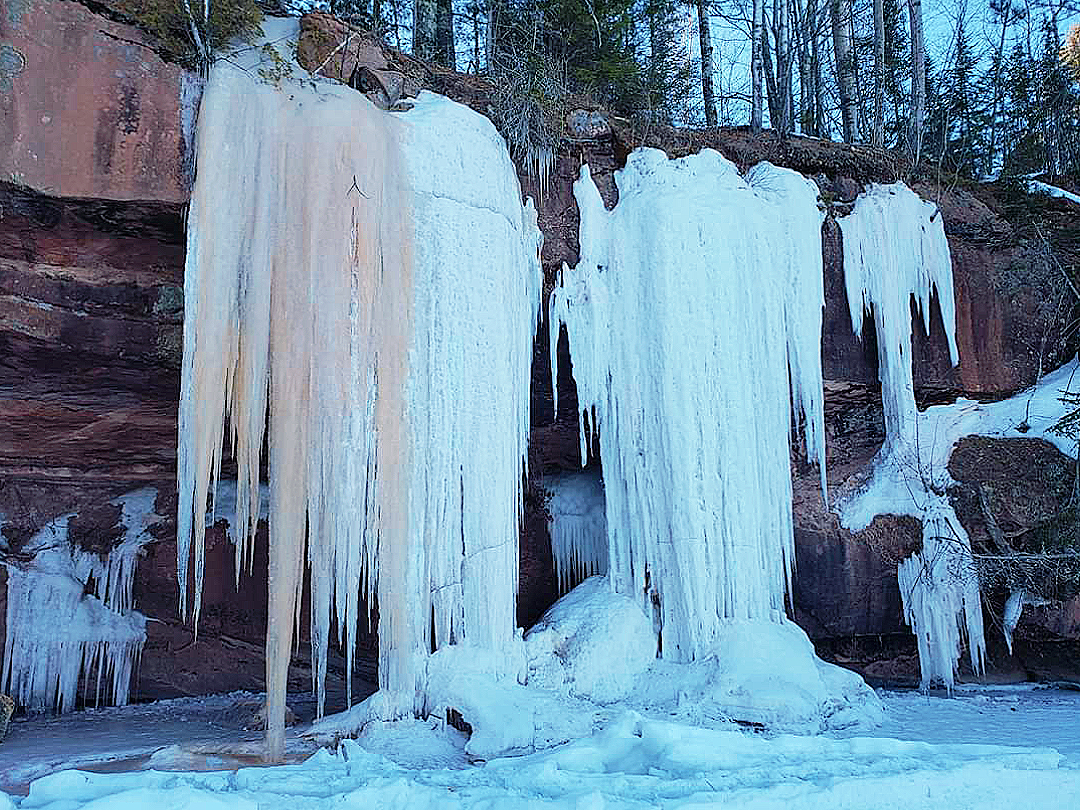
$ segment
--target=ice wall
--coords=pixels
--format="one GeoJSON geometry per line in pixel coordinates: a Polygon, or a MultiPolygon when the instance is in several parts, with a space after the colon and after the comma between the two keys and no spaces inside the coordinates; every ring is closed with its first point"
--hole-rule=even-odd
{"type": "Polygon", "coordinates": [[[590,432],[599,431],[603,455],[607,509],[609,578],[617,591],[641,599],[650,613],[654,594],[661,606],[663,658],[686,661],[709,655],[728,620],[782,617],[793,558],[792,501],[789,455],[793,405],[802,425],[809,457],[824,465],[820,340],[823,302],[821,214],[816,185],[795,172],[760,163],[744,179],[730,162],[711,149],[677,161],[649,149],[635,151],[616,177],[620,203],[608,213],[586,167],[574,188],[580,212],[581,261],[574,271],[565,270],[550,302],[552,358],[561,323],[567,325],[581,409],[582,458],[586,459],[590,432]]]}
{"type": "Polygon", "coordinates": [[[854,532],[866,527],[877,513],[912,514],[923,522],[923,549],[900,565],[898,576],[905,616],[917,637],[923,685],[938,680],[951,687],[966,634],[973,671],[982,671],[985,644],[979,591],[969,540],[944,494],[951,481],[946,467],[951,440],[940,434],[936,424],[920,418],[915,401],[913,377],[911,303],[914,298],[929,334],[931,327],[931,303],[936,292],[952,361],[958,362],[951,258],[940,211],[901,183],[872,186],[858,197],[852,212],[838,220],[843,236],[844,273],[853,329],[861,337],[866,313],[872,311],[876,330],[886,437],[874,465],[873,477],[863,489],[839,505],[843,524],[854,532]]]}
{"type": "Polygon", "coordinates": [[[547,506],[549,517],[548,524],[552,547],[552,552],[560,593],[565,594],[589,576],[606,573],[608,549],[604,489],[598,470],[581,472],[544,475],[544,487],[552,494],[547,506]]]}
{"type": "Polygon", "coordinates": [[[379,682],[392,713],[410,713],[419,702],[424,657],[452,641],[497,649],[514,641],[518,529],[527,435],[531,351],[542,280],[535,212],[522,207],[516,172],[497,133],[486,118],[440,97],[425,93],[404,116],[380,112],[364,96],[339,85],[281,78],[276,84],[260,80],[259,73],[218,62],[209,75],[198,123],[197,175],[189,217],[179,449],[178,569],[184,601],[189,554],[194,556],[196,615],[202,580],[203,509],[218,472],[226,423],[239,466],[235,527],[248,539],[236,545],[239,557],[247,557],[259,510],[259,453],[265,435],[269,444],[270,610],[267,671],[270,757],[281,754],[285,677],[305,565],[311,568],[313,675],[321,714],[329,634],[335,625],[351,665],[361,605],[379,606],[379,682]]]}
{"type": "Polygon", "coordinates": [[[154,512],[156,489],[143,489],[125,495],[112,502],[120,507],[124,536],[104,555],[78,548],[68,539],[69,514],[52,520],[27,542],[21,553],[30,560],[26,565],[8,564],[6,636],[0,691],[9,691],[21,704],[36,709],[70,710],[74,706],[80,677],[84,676],[88,695],[92,687],[95,699],[127,704],[131,677],[145,641],[145,617],[133,610],[134,574],[140,549],[153,539],[146,530],[157,518],[154,512]]]}

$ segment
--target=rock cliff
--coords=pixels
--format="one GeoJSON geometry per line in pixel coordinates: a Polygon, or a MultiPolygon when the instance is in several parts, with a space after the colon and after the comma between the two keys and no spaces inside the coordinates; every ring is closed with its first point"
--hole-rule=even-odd
{"type": "MultiPolygon", "coordinates": [[[[0,425],[0,519],[9,556],[50,519],[73,512],[86,547],[106,547],[123,533],[117,513],[102,506],[122,492],[149,485],[159,488],[154,537],[137,571],[135,602],[151,619],[136,698],[151,698],[260,686],[266,609],[265,550],[236,593],[231,548],[221,523],[208,533],[207,587],[199,639],[176,618],[175,527],[175,439],[183,298],[184,218],[191,178],[194,119],[200,88],[198,77],[160,58],[146,34],[68,0],[0,0],[0,425]]],[[[587,110],[588,131],[560,148],[546,189],[522,169],[523,190],[538,199],[548,291],[560,266],[577,262],[577,210],[570,186],[586,162],[608,205],[616,203],[613,173],[636,145],[659,146],[675,156],[711,146],[744,166],[766,159],[814,176],[831,211],[824,230],[827,305],[823,335],[830,490],[852,486],[882,444],[883,427],[873,333],[860,343],[852,333],[843,283],[839,229],[834,221],[867,182],[895,180],[899,167],[886,153],[794,137],[785,142],[737,128],[700,132],[662,130],[643,135],[626,122],[587,110]]],[[[960,396],[992,400],[1016,392],[1063,359],[1066,308],[1044,244],[1033,231],[1031,208],[1006,184],[948,187],[924,177],[917,190],[940,205],[953,254],[961,363],[951,369],[939,316],[927,335],[917,326],[915,380],[923,404],[960,396]]],[[[910,519],[882,517],[857,536],[843,530],[822,499],[816,474],[793,456],[797,554],[794,612],[824,654],[881,679],[916,679],[913,639],[901,619],[895,565],[918,545],[919,526],[910,519]]],[[[961,486],[954,499],[973,539],[987,535],[988,521],[1030,531],[1065,504],[1069,493],[1030,471],[1068,464],[1052,447],[999,442],[959,448],[949,469],[961,486]]],[[[557,420],[552,412],[545,323],[534,351],[530,488],[522,539],[519,620],[531,624],[554,599],[555,589],[542,497],[543,474],[579,466],[575,397],[564,398],[557,420]]],[[[360,89],[389,96],[428,87],[486,111],[485,88],[474,78],[437,71],[366,41],[330,64],[354,78],[366,67],[378,83],[360,89]]],[[[996,670],[1014,675],[1076,676],[1060,651],[1080,637],[1076,600],[1030,611],[1021,625],[1014,657],[992,648],[996,670]]],[[[302,57],[315,67],[330,54],[336,21],[312,17],[302,57]]],[[[1076,230],[1070,201],[1040,201],[1043,230],[1076,230]]],[[[559,373],[570,386],[571,366],[562,340],[559,373]]],[[[306,670],[298,658],[295,687],[304,689],[306,670]]],[[[1080,239],[1062,259],[1075,263],[1080,239]]],[[[371,677],[370,661],[357,678],[371,677]]]]}

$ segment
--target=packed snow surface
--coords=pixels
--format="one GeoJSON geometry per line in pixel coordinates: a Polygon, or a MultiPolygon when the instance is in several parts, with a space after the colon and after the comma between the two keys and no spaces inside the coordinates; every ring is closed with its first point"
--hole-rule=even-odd
{"type": "MultiPolygon", "coordinates": [[[[384,705],[394,716],[418,709],[426,655],[454,641],[497,651],[513,644],[521,483],[527,443],[530,365],[542,275],[534,210],[522,206],[517,176],[502,141],[488,119],[446,99],[425,92],[405,115],[385,114],[349,87],[283,77],[270,84],[255,71],[220,59],[211,70],[200,110],[196,181],[190,210],[185,288],[185,333],[179,432],[178,571],[184,603],[189,556],[194,556],[196,617],[203,573],[203,510],[218,474],[226,423],[239,467],[235,519],[238,563],[247,558],[260,508],[259,467],[265,429],[269,444],[270,616],[268,631],[268,699],[272,725],[283,713],[285,678],[305,565],[311,567],[313,674],[321,708],[330,630],[335,622],[350,666],[362,605],[379,604],[380,686],[394,697],[384,705]]],[[[282,728],[271,725],[271,747],[280,749],[282,728]]]]}
{"type": "Polygon", "coordinates": [[[793,558],[789,441],[793,405],[802,419],[808,455],[823,467],[823,426],[820,345],[823,300],[821,214],[816,185],[795,172],[760,163],[743,178],[731,162],[711,150],[673,161],[656,149],[632,152],[624,169],[616,173],[620,202],[608,212],[586,166],[574,187],[580,213],[581,260],[573,272],[565,268],[550,303],[552,359],[561,323],[567,327],[580,405],[582,460],[587,460],[591,434],[599,433],[603,454],[608,542],[608,574],[616,591],[638,599],[651,614],[654,597],[660,609],[663,658],[683,662],[713,655],[729,619],[781,619],[793,558]]]}
{"type": "Polygon", "coordinates": [[[580,472],[544,475],[544,487],[552,494],[548,504],[549,519],[548,523],[554,564],[560,592],[564,594],[587,577],[606,573],[608,546],[603,483],[599,471],[585,470],[580,472]]]}
{"type": "MultiPolygon", "coordinates": [[[[295,807],[308,809],[364,807],[435,808],[732,808],[882,810],[981,810],[1011,807],[1056,810],[1080,804],[1080,742],[1074,730],[1080,713],[1080,693],[1028,689],[967,689],[959,685],[950,699],[909,693],[882,692],[888,710],[887,737],[840,734],[836,738],[757,734],[732,727],[705,729],[619,709],[579,739],[547,751],[471,764],[463,751],[464,734],[418,720],[369,726],[361,738],[315,754],[301,764],[256,769],[205,756],[201,772],[194,772],[183,746],[163,749],[147,764],[154,769],[128,773],[59,772],[34,781],[26,797],[0,795],[0,806],[62,810],[98,809],[295,807]]],[[[154,712],[153,705],[110,712],[154,712]]],[[[150,714],[140,718],[139,728],[155,725],[150,714]]],[[[21,722],[12,727],[16,738],[28,724],[21,722]]]]}
{"type": "Polygon", "coordinates": [[[6,637],[0,691],[10,692],[21,705],[35,709],[69,710],[74,707],[80,678],[84,679],[86,697],[123,704],[128,700],[131,676],[145,641],[145,617],[133,610],[134,577],[139,550],[153,539],[146,529],[159,518],[154,511],[157,489],[149,488],[129,492],[110,503],[120,507],[121,537],[105,554],[80,548],[67,536],[72,513],[53,519],[26,543],[21,552],[31,559],[27,565],[7,564],[6,637]]]}

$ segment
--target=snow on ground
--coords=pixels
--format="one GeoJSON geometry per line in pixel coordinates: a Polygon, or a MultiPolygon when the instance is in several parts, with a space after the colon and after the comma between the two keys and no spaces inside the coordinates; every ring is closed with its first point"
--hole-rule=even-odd
{"type": "MultiPolygon", "coordinates": [[[[230,810],[287,807],[297,810],[325,808],[600,808],[667,807],[901,809],[936,808],[1068,808],[1080,805],[1080,693],[1023,688],[960,687],[951,699],[910,692],[881,692],[888,714],[882,737],[766,735],[736,728],[704,729],[621,710],[593,734],[547,751],[470,765],[462,753],[464,735],[429,722],[411,721],[371,726],[358,741],[344,741],[336,751],[322,749],[302,763],[272,767],[238,767],[235,760],[218,772],[146,770],[124,773],[57,772],[33,782],[26,797],[0,795],[0,807],[57,809],[218,808],[230,810]]],[[[203,701],[171,701],[166,704],[112,710],[118,725],[108,733],[114,745],[162,713],[171,727],[182,727],[185,703],[197,707],[203,701]]],[[[52,750],[64,728],[56,727],[21,745],[27,760],[52,750]]],[[[150,762],[167,766],[185,763],[182,748],[164,751],[150,762]]],[[[18,722],[10,742],[18,742],[27,728],[18,722]]]]}

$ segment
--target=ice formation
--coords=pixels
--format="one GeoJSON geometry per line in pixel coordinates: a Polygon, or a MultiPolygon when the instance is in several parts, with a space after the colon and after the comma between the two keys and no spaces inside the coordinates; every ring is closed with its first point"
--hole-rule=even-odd
{"type": "Polygon", "coordinates": [[[69,514],[53,519],[28,541],[23,551],[32,559],[26,567],[8,564],[6,638],[0,690],[8,690],[20,703],[33,709],[70,710],[74,705],[81,676],[89,693],[94,678],[94,697],[124,705],[129,698],[130,680],[145,641],[145,617],[132,609],[135,567],[140,549],[153,539],[146,530],[154,519],[155,489],[142,489],[125,495],[112,502],[121,507],[121,522],[125,530],[119,542],[105,555],[75,547],[68,538],[69,514]]]}
{"type": "Polygon", "coordinates": [[[906,448],[916,440],[913,372],[911,300],[914,295],[927,331],[930,332],[932,295],[936,291],[952,362],[959,362],[955,333],[955,310],[951,261],[941,215],[934,204],[924,201],[904,183],[888,185],[873,185],[857,198],[852,214],[838,219],[843,236],[843,261],[847,295],[854,332],[862,336],[865,313],[872,310],[877,337],[879,369],[886,426],[886,444],[883,454],[902,446],[906,448]]]}
{"type": "Polygon", "coordinates": [[[379,682],[391,714],[411,714],[421,699],[424,657],[453,641],[497,650],[514,642],[518,526],[527,435],[531,349],[542,281],[534,210],[522,207],[518,180],[504,145],[488,119],[438,96],[424,93],[406,115],[386,114],[350,88],[282,79],[279,87],[259,80],[256,73],[219,61],[210,73],[198,121],[196,181],[188,221],[184,351],[179,438],[178,568],[184,602],[189,554],[194,556],[194,609],[197,616],[203,569],[203,509],[218,472],[227,421],[238,465],[237,555],[248,558],[258,512],[259,455],[265,436],[269,443],[270,611],[267,647],[269,756],[280,757],[286,673],[305,564],[311,569],[313,678],[321,714],[329,635],[335,623],[350,665],[362,606],[379,605],[379,682]]]}
{"type": "MultiPolygon", "coordinates": [[[[979,590],[968,538],[944,494],[948,476],[947,469],[930,464],[939,436],[922,432],[913,389],[911,300],[916,299],[927,333],[931,324],[931,303],[936,292],[952,363],[958,362],[951,258],[940,211],[901,183],[873,186],[858,197],[852,213],[838,220],[843,236],[845,282],[854,332],[862,336],[865,313],[872,310],[876,329],[886,437],[875,464],[875,475],[912,500],[900,513],[917,515],[923,522],[923,549],[899,566],[898,575],[905,616],[917,637],[923,685],[938,679],[951,688],[966,632],[973,671],[982,670],[985,644],[979,590]]],[[[873,495],[874,482],[841,508],[844,525],[855,530],[865,527],[876,513],[899,510],[885,508],[873,495]]]]}
{"type": "Polygon", "coordinates": [[[640,600],[650,614],[658,599],[664,659],[687,662],[711,653],[729,619],[780,619],[793,560],[792,499],[789,454],[793,408],[801,418],[808,456],[825,468],[820,347],[823,300],[821,215],[816,184],[796,173],[763,162],[742,178],[734,165],[712,150],[670,162],[660,150],[636,150],[616,177],[620,202],[608,213],[585,166],[574,189],[580,212],[581,261],[573,272],[564,271],[550,303],[553,345],[562,323],[567,326],[580,404],[582,458],[586,459],[592,433],[599,432],[603,454],[608,534],[608,574],[615,590],[640,600]]]}
{"type": "Polygon", "coordinates": [[[560,593],[565,594],[585,578],[607,572],[607,538],[604,489],[599,471],[583,471],[576,473],[562,473],[544,476],[544,486],[552,493],[548,505],[549,519],[548,523],[552,546],[552,551],[560,593]]]}
{"type": "Polygon", "coordinates": [[[981,672],[984,666],[985,648],[982,611],[978,579],[971,555],[969,538],[945,497],[937,496],[923,511],[922,549],[898,566],[898,581],[906,620],[916,635],[923,688],[935,681],[941,681],[950,689],[954,686],[955,669],[963,648],[963,633],[967,635],[970,660],[973,672],[981,672]]]}

